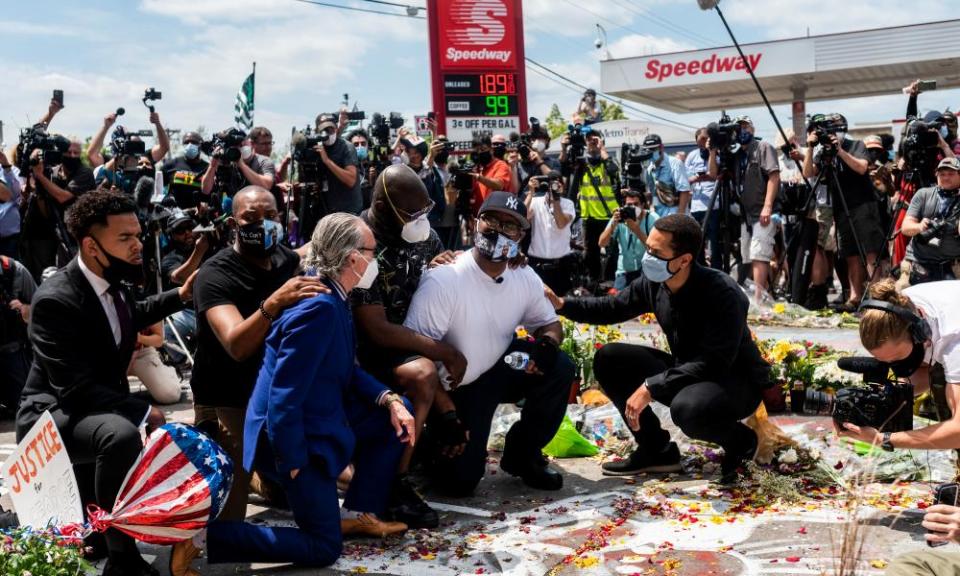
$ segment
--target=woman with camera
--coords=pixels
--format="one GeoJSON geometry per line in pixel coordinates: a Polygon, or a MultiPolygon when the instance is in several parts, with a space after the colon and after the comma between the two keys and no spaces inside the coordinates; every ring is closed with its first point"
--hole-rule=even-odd
{"type": "MultiPolygon", "coordinates": [[[[960,412],[957,408],[960,397],[960,280],[927,283],[897,291],[893,279],[885,279],[871,286],[866,300],[861,304],[860,338],[863,345],[877,360],[887,363],[898,378],[907,379],[913,384],[915,395],[932,390],[942,421],[919,429],[897,432],[881,432],[871,427],[840,423],[837,430],[840,435],[879,445],[885,450],[904,449],[960,449],[960,412]]],[[[921,551],[900,557],[891,564],[886,574],[899,576],[951,574],[952,567],[960,566],[960,554],[937,551],[921,551]]],[[[939,502],[927,509],[922,525],[928,530],[925,538],[931,546],[960,541],[960,510],[955,501],[948,503],[939,502]]]]}

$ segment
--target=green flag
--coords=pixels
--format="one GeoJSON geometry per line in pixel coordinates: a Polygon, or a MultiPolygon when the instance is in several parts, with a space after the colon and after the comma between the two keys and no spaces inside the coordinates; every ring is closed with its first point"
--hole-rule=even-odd
{"type": "Polygon", "coordinates": [[[240,90],[237,95],[235,106],[235,121],[237,126],[248,131],[254,126],[254,92],[255,72],[252,72],[243,83],[240,90]]]}

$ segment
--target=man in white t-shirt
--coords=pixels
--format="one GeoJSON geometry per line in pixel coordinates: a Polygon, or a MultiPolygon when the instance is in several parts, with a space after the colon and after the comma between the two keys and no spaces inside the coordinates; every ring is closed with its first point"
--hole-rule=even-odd
{"type": "Polygon", "coordinates": [[[563,197],[563,188],[561,176],[558,172],[553,171],[546,175],[529,178],[528,192],[524,200],[531,226],[531,238],[528,253],[530,265],[545,284],[556,293],[565,295],[571,289],[573,271],[570,245],[572,223],[576,214],[575,206],[572,200],[563,197]]]}
{"type": "Polygon", "coordinates": [[[562,421],[575,367],[559,347],[563,331],[553,308],[543,295],[543,284],[530,267],[509,268],[508,261],[519,254],[519,243],[529,226],[524,205],[512,193],[492,192],[480,208],[473,249],[460,255],[454,263],[429,270],[422,278],[403,325],[421,334],[453,346],[467,358],[467,370],[460,384],[451,391],[447,382],[435,397],[434,414],[440,415],[428,422],[428,436],[438,444],[429,462],[436,489],[453,496],[469,496],[483,476],[486,468],[487,444],[493,415],[499,403],[524,401],[520,419],[508,432],[500,467],[536,489],[555,490],[562,488],[563,476],[549,467],[541,449],[552,439],[562,421]],[[524,370],[515,370],[505,363],[504,356],[516,351],[527,353],[530,361],[524,370]],[[518,340],[515,331],[522,324],[536,340],[518,340]]]}

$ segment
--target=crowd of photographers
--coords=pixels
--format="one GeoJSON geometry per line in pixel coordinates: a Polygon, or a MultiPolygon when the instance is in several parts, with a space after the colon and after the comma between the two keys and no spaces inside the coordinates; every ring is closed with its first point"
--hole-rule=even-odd
{"type": "MultiPolygon", "coordinates": [[[[804,136],[788,132],[774,144],[756,137],[750,117],[724,118],[695,131],[696,149],[671,155],[657,134],[616,151],[607,150],[595,106],[584,105],[560,139],[559,156],[547,154],[553,137],[533,118],[526,134],[475,137],[469,156],[459,156],[442,134],[423,140],[395,113],[374,116],[365,128],[349,128],[351,113],[319,114],[310,128],[294,133],[290,154],[274,162],[274,137],[266,127],[182,134],[176,155],[154,105],[161,95],[151,88],[144,96],[156,144],[147,150],[141,134],[116,125],[124,109],[108,114],[87,147],[50,131],[63,103],[55,98],[40,123],[24,131],[18,145],[0,153],[0,412],[13,416],[33,365],[33,394],[54,358],[38,349],[29,330],[35,292],[72,262],[111,287],[97,290],[121,350],[130,349],[122,373],[136,376],[156,405],[179,401],[189,379],[197,426],[214,436],[238,463],[234,488],[221,516],[236,537],[273,538],[242,526],[249,489],[276,503],[286,501],[300,468],[249,465],[244,452],[262,448],[246,427],[270,359],[286,345],[279,335],[310,297],[337,295],[348,307],[356,331],[357,383],[372,377],[399,395],[373,394],[374,404],[387,408],[402,443],[355,470],[363,487],[372,467],[387,466],[395,475],[370,509],[352,509],[340,520],[343,533],[382,534],[410,527],[435,527],[439,520],[409,477],[416,437],[433,446],[424,458],[438,489],[456,496],[471,493],[484,474],[486,440],[497,403],[527,398],[521,421],[509,433],[502,468],[538,489],[558,489],[563,479],[539,454],[560,421],[574,372],[559,346],[562,338],[556,312],[600,324],[654,312],[676,351],[673,358],[640,349],[612,347],[596,360],[598,377],[634,430],[641,449],[604,473],[625,474],[676,468],[680,457],[648,407],[653,400],[666,404],[686,434],[726,446],[725,482],[756,452],[756,436],[736,421],[749,414],[767,382],[766,369],[746,331],[747,292],[759,305],[783,297],[811,309],[825,308],[837,277],[837,310],[857,311],[869,282],[892,276],[902,294],[924,294],[909,286],[956,278],[960,270],[960,144],[953,112],[917,114],[917,83],[909,88],[908,120],[896,151],[891,136],[850,137],[842,114],[814,115],[804,136]],[[111,227],[93,215],[80,227],[88,204],[135,216],[142,232],[142,267],[106,249],[98,229],[111,227]],[[150,296],[164,303],[165,318],[142,326],[128,339],[122,313],[107,306],[150,296]],[[649,372],[643,383],[614,390],[626,367],[640,364],[649,372]],[[131,266],[145,272],[130,295],[110,296],[114,283],[132,279],[131,266]],[[515,338],[518,324],[532,332],[529,340],[515,338]],[[713,332],[701,328],[711,314],[717,316],[713,332]],[[173,307],[174,292],[193,305],[173,307]],[[659,297],[687,286],[683,298],[659,297]],[[355,231],[333,242],[333,230],[355,231]],[[742,379],[752,385],[728,397],[742,379]]],[[[108,539],[107,549],[123,573],[149,574],[119,539],[108,539]]],[[[297,519],[306,539],[329,552],[329,537],[297,519]]],[[[954,336],[942,322],[934,336],[910,333],[913,346],[954,336]]],[[[918,354],[906,345],[875,354],[886,363],[918,354]]],[[[331,555],[309,555],[291,544],[289,557],[307,563],[330,563],[331,555]]],[[[185,574],[198,551],[180,546],[173,560],[185,574]]],[[[944,344],[929,363],[947,366],[947,383],[956,375],[944,344]]],[[[350,482],[351,469],[326,471],[350,482]]],[[[928,314],[950,305],[930,300],[928,314]]],[[[864,437],[879,433],[866,427],[853,428],[864,437]]]]}

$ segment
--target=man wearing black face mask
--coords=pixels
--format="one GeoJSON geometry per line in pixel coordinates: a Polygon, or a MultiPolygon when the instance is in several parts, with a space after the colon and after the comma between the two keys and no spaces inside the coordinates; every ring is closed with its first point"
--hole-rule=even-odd
{"type": "MultiPolygon", "coordinates": [[[[195,406],[195,423],[213,434],[235,462],[242,462],[244,415],[262,360],[265,338],[273,322],[285,308],[303,299],[328,290],[319,279],[296,276],[301,257],[280,243],[282,229],[274,195],[264,188],[249,185],[234,196],[229,223],[236,233],[236,240],[232,247],[222,250],[201,266],[197,277],[195,295],[198,346],[191,381],[195,406]]],[[[232,490],[219,519],[242,520],[245,515],[250,475],[237,465],[232,490]]]]}
{"type": "Polygon", "coordinates": [[[559,320],[543,294],[543,284],[530,267],[508,268],[508,260],[519,252],[519,243],[529,226],[524,205],[512,194],[500,191],[491,193],[481,208],[472,250],[459,255],[454,263],[437,267],[424,274],[403,325],[427,338],[456,347],[468,361],[461,381],[445,378],[441,382],[455,412],[445,411],[428,422],[428,430],[442,430],[438,444],[427,458],[436,489],[454,496],[470,495],[486,471],[487,443],[494,411],[501,402],[516,402],[525,397],[521,419],[509,431],[500,465],[505,472],[520,477],[529,486],[546,491],[562,488],[563,476],[548,467],[541,451],[554,435],[562,419],[574,372],[571,361],[558,347],[563,335],[559,320]],[[527,354],[528,364],[513,369],[503,358],[514,351],[527,354]],[[515,328],[523,324],[537,340],[533,343],[515,338],[515,328]]]}
{"type": "Polygon", "coordinates": [[[493,148],[490,136],[479,136],[473,140],[473,151],[472,158],[477,167],[478,171],[472,174],[474,178],[473,193],[471,204],[474,215],[488,196],[495,191],[509,191],[511,184],[511,174],[509,166],[502,160],[496,159],[493,155],[493,148]]]}
{"type": "MultiPolygon", "coordinates": [[[[93,486],[94,494],[83,494],[84,502],[93,500],[103,508],[111,510],[123,479],[141,451],[139,427],[145,421],[149,430],[164,423],[163,412],[130,394],[126,376],[138,331],[181,309],[191,296],[192,278],[181,287],[138,302],[125,284],[143,280],[141,230],[131,198],[111,192],[95,191],[82,196],[67,214],[67,226],[79,245],[79,255],[64,268],[42,284],[32,300],[30,338],[35,354],[17,417],[17,435],[20,440],[46,411],[50,411],[72,458],[93,463],[94,471],[84,467],[80,486],[93,486]]],[[[109,557],[103,574],[110,576],[152,576],[158,573],[142,559],[132,538],[112,528],[104,533],[109,557]]]]}

